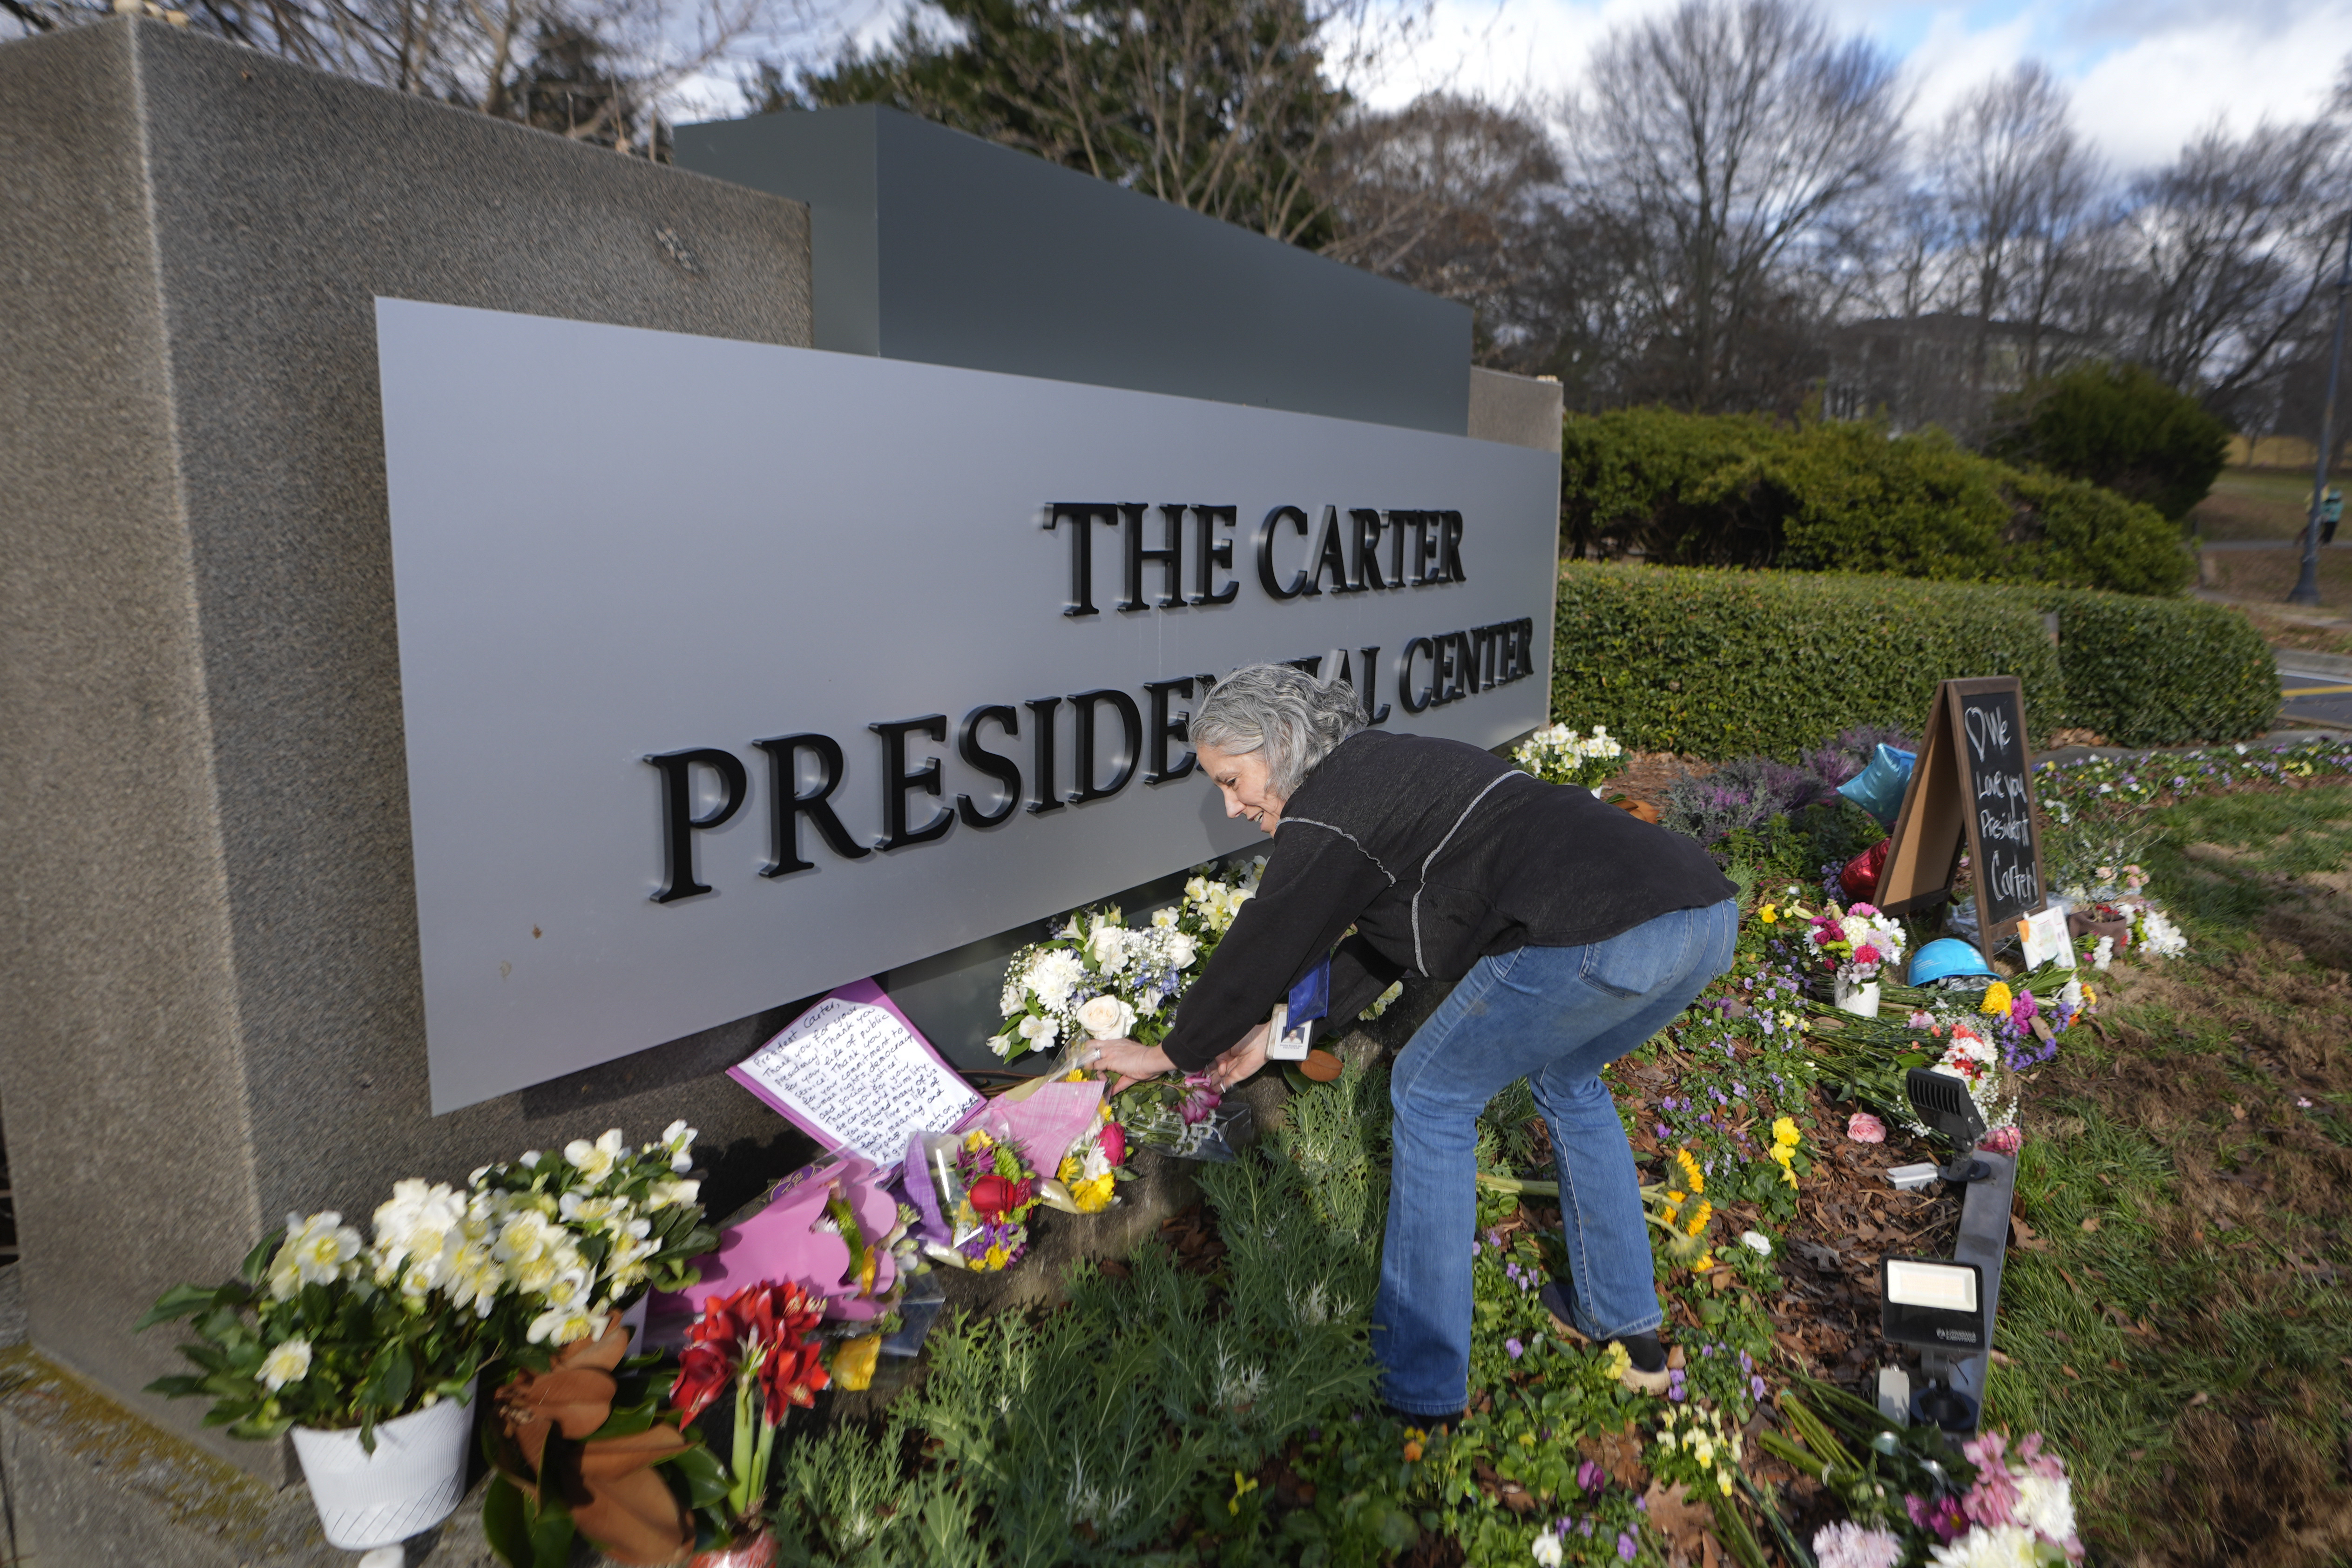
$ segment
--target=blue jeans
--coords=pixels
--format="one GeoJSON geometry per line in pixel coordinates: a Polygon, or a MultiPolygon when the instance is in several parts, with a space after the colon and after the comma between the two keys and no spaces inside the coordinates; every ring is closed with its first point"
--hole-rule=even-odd
{"type": "Polygon", "coordinates": [[[1475,1119],[1496,1094],[1521,1076],[1528,1079],[1555,1149],[1575,1327],[1597,1340],[1655,1331],[1662,1321],[1635,1163],[1612,1099],[1596,1076],[1605,1065],[1648,1040],[1730,966],[1738,926],[1736,900],[1670,913],[1601,942],[1575,948],[1528,948],[1481,960],[1418,1031],[1395,1062],[1391,1087],[1394,1113],[1391,1190],[1371,1336],[1386,1403],[1402,1411],[1440,1417],[1458,1414],[1465,1405],[1472,1318],[1472,1265],[1475,1220],[1475,1119]]]}

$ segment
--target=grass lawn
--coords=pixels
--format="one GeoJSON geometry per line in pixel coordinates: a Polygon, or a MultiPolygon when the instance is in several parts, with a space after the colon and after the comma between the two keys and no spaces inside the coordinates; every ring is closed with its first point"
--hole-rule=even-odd
{"type": "MultiPolygon", "coordinates": [[[[2202,555],[2206,586],[2236,598],[2282,604],[2299,578],[2301,556],[2297,550],[2284,548],[2273,550],[2209,551],[2202,555]]],[[[2319,563],[2319,583],[2323,604],[2336,610],[2352,609],[2352,550],[2323,549],[2319,563]]]]}
{"type": "Polygon", "coordinates": [[[2230,468],[2216,480],[2211,494],[2190,513],[2203,537],[2211,540],[2284,539],[2292,536],[2305,524],[2310,498],[2311,474],[2309,469],[2230,468]]]}
{"type": "Polygon", "coordinates": [[[2112,1562],[2318,1563],[2352,1562],[2352,1321],[2341,1289],[2352,1273],[2352,788],[2208,797],[2155,812],[2166,834],[2146,862],[2192,945],[2189,956],[2122,979],[2096,1032],[2083,1032],[2030,1089],[2013,1246],[2003,1288],[1990,1418],[2050,1433],[2073,1458],[2084,1536],[2112,1562]]]}

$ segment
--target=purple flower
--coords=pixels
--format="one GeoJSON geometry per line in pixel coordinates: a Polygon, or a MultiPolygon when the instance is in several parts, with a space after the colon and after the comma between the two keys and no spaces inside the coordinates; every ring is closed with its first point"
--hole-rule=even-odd
{"type": "Polygon", "coordinates": [[[1657,1123],[1654,1128],[1655,1135],[1662,1139],[1670,1136],[1669,1130],[1664,1123],[1657,1123]]]}
{"type": "Polygon", "coordinates": [[[1750,1380],[1751,1388],[1754,1398],[1760,1402],[1766,1397],[1767,1386],[1764,1379],[1759,1375],[1753,1375],[1750,1380]]]}
{"type": "Polygon", "coordinates": [[[1634,1538],[1631,1532],[1621,1532],[1617,1542],[1617,1552],[1622,1561],[1631,1563],[1635,1556],[1636,1549],[1634,1538]]]}
{"type": "Polygon", "coordinates": [[[1517,1337],[1506,1339],[1504,1347],[1515,1362],[1524,1355],[1525,1346],[1517,1337]]]}

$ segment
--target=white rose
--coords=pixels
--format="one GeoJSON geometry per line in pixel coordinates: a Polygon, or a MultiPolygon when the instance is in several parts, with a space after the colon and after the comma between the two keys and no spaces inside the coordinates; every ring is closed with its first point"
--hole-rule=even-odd
{"type": "Polygon", "coordinates": [[[1087,950],[1097,968],[1104,973],[1117,973],[1126,966],[1130,955],[1129,933],[1120,928],[1106,925],[1097,928],[1087,942],[1087,950]]]}
{"type": "Polygon", "coordinates": [[[1198,944],[1191,935],[1179,931],[1171,932],[1165,948],[1169,964],[1179,970],[1188,969],[1198,958],[1198,944]]]}
{"type": "Polygon", "coordinates": [[[1121,1038],[1132,1029],[1137,1016],[1133,1007],[1118,996],[1107,994],[1091,999],[1077,1010],[1076,1021],[1093,1039],[1121,1038]]]}

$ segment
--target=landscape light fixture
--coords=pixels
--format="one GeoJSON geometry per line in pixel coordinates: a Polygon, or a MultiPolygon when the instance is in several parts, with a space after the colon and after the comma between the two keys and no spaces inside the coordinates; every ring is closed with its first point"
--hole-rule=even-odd
{"type": "Polygon", "coordinates": [[[1988,1129],[1969,1091],[1967,1082],[1958,1077],[1926,1068],[1913,1068],[1906,1073],[1905,1089],[1916,1115],[1925,1125],[1951,1141],[1957,1149],[1953,1162],[1937,1172],[1946,1182],[1965,1183],[1985,1180],[1993,1173],[1986,1162],[1971,1157],[1977,1142],[1988,1129]]]}
{"type": "MultiPolygon", "coordinates": [[[[1882,1333],[1891,1342],[1909,1345],[1948,1357],[1989,1350],[1990,1341],[1980,1266],[1973,1263],[1912,1258],[1885,1258],[1881,1262],[1882,1333]]],[[[1951,1433],[1973,1431],[1979,1409],[1973,1396],[1939,1380],[1927,1384],[1911,1393],[1909,1413],[1915,1422],[1934,1424],[1951,1433]]]]}

